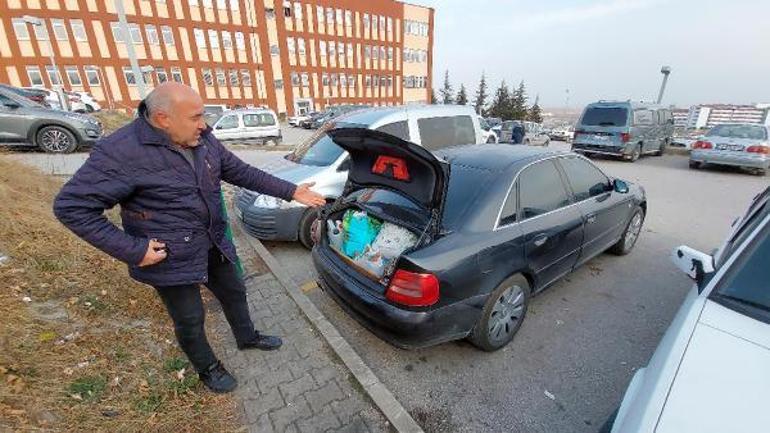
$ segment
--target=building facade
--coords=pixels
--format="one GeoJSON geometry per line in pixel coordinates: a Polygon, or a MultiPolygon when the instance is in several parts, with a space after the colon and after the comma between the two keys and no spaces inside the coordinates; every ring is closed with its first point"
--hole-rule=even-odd
{"type": "Polygon", "coordinates": [[[135,108],[140,99],[137,82],[128,60],[128,43],[134,48],[148,90],[162,82],[172,80],[187,84],[198,90],[208,104],[235,106],[263,105],[290,115],[340,104],[392,105],[430,102],[434,10],[391,0],[316,0],[294,1],[270,0],[121,0],[128,23],[127,33],[118,22],[116,0],[1,0],[0,5],[0,82],[18,86],[63,87],[68,90],[89,92],[105,106],[129,110],[135,108]]]}
{"type": "Polygon", "coordinates": [[[710,128],[717,125],[731,123],[769,124],[770,118],[768,115],[768,108],[761,105],[710,104],[703,104],[690,107],[687,122],[687,127],[693,129],[710,128]]]}

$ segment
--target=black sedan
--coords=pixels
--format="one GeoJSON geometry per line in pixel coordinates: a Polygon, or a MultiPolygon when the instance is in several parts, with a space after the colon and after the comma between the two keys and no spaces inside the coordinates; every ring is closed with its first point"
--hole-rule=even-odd
{"type": "Polygon", "coordinates": [[[595,256],[608,250],[621,256],[630,252],[638,239],[648,205],[643,188],[606,175],[586,158],[575,154],[528,147],[489,144],[455,147],[432,152],[382,132],[347,127],[328,132],[335,142],[349,152],[352,164],[344,194],[333,204],[326,207],[314,228],[316,244],[312,254],[321,287],[356,319],[386,341],[403,348],[418,348],[465,337],[487,352],[506,346],[522,324],[531,297],[595,256]]]}

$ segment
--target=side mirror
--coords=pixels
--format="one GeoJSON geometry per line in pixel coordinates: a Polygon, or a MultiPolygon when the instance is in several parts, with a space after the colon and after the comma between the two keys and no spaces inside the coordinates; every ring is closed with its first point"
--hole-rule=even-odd
{"type": "Polygon", "coordinates": [[[703,288],[706,281],[706,277],[714,272],[714,262],[712,256],[687,246],[680,246],[673,251],[672,260],[677,267],[697,283],[700,292],[703,288]]]}
{"type": "Polygon", "coordinates": [[[619,179],[615,179],[614,181],[613,179],[613,187],[614,191],[619,192],[617,193],[625,194],[629,192],[629,188],[627,183],[624,181],[619,179]]]}

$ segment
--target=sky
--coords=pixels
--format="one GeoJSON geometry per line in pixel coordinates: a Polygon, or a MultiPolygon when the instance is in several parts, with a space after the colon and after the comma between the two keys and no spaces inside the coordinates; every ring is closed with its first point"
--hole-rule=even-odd
{"type": "Polygon", "coordinates": [[[435,11],[433,87],[437,90],[442,86],[445,70],[449,71],[450,81],[456,92],[464,82],[470,98],[475,94],[482,71],[486,74],[490,94],[494,92],[503,79],[510,85],[524,81],[532,104],[537,95],[542,107],[578,109],[589,102],[601,99],[627,99],[655,101],[661,81],[660,67],[667,64],[672,69],[663,103],[684,107],[700,103],[770,103],[770,0],[516,0],[410,0],[411,3],[433,7],[435,11]]]}

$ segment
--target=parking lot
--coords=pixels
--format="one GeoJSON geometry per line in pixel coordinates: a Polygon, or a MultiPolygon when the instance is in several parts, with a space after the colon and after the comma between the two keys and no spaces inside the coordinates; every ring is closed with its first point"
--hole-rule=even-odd
{"type": "MultiPolygon", "coordinates": [[[[601,255],[533,299],[525,324],[510,345],[496,353],[485,353],[462,341],[416,351],[404,351],[384,343],[355,322],[314,284],[314,272],[308,251],[297,244],[269,243],[268,247],[310,297],[426,431],[595,432],[619,402],[633,373],[647,362],[688,290],[692,290],[692,283],[669,263],[671,249],[683,243],[707,252],[719,246],[735,217],[744,211],[751,198],[766,187],[769,179],[731,170],[689,170],[686,156],[646,157],[633,164],[604,158],[596,162],[609,174],[645,186],[649,212],[637,248],[628,256],[601,255]]],[[[552,147],[568,148],[565,143],[552,143],[552,147]]]]}

